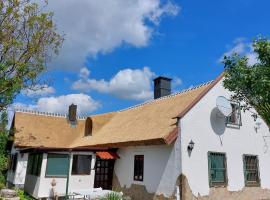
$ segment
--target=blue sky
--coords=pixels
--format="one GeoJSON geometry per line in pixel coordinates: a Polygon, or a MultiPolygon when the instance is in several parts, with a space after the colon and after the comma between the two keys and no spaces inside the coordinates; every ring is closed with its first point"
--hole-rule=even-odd
{"type": "Polygon", "coordinates": [[[256,61],[256,55],[252,54],[251,41],[255,36],[260,35],[269,36],[270,2],[266,0],[250,0],[204,1],[184,0],[180,1],[152,0],[139,1],[135,0],[106,2],[81,0],[59,0],[50,2],[47,9],[54,11],[56,22],[60,32],[65,34],[65,42],[59,56],[48,65],[49,71],[41,76],[49,81],[49,87],[40,91],[25,91],[17,97],[14,103],[15,107],[20,108],[44,111],[66,113],[68,105],[72,102],[78,104],[79,115],[88,115],[118,110],[148,100],[152,98],[152,79],[160,74],[173,78],[173,90],[178,91],[216,78],[223,71],[223,66],[220,62],[223,55],[235,52],[248,56],[251,63],[256,61]]]}

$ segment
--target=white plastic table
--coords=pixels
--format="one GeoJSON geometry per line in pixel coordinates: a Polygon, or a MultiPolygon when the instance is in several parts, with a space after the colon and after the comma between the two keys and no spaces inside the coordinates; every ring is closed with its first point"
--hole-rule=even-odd
{"type": "MultiPolygon", "coordinates": [[[[89,200],[99,198],[105,197],[108,194],[114,191],[108,190],[103,190],[98,188],[98,189],[82,190],[72,192],[76,195],[83,196],[83,198],[89,200]]],[[[122,195],[121,192],[120,195],[122,195]]]]}

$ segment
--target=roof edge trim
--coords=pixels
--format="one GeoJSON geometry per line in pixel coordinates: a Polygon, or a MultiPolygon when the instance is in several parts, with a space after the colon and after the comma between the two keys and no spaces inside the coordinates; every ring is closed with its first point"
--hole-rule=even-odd
{"type": "Polygon", "coordinates": [[[203,91],[201,93],[197,98],[193,100],[191,104],[178,115],[177,118],[181,118],[189,112],[203,97],[218,83],[224,76],[224,72],[220,74],[209,86],[210,87],[208,87],[203,91]]]}

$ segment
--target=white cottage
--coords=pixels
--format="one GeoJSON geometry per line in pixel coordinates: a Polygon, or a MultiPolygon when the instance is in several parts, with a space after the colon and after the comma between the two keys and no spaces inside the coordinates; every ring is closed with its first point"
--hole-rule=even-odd
{"type": "Polygon", "coordinates": [[[222,116],[216,108],[216,97],[223,96],[230,100],[230,92],[223,88],[221,75],[215,80],[175,94],[170,94],[170,79],[162,77],[155,78],[155,99],[121,111],[90,116],[85,119],[76,119],[76,106],[71,105],[68,117],[51,114],[25,111],[16,112],[13,121],[14,130],[11,152],[12,161],[8,175],[8,184],[21,187],[35,198],[47,198],[55,195],[62,196],[77,190],[97,188],[120,190],[135,200],[164,199],[199,200],[216,199],[221,200],[225,199],[254,200],[270,199],[270,135],[269,128],[263,120],[259,119],[255,122],[250,112],[240,112],[238,103],[231,102],[233,111],[229,117],[222,116]]]}

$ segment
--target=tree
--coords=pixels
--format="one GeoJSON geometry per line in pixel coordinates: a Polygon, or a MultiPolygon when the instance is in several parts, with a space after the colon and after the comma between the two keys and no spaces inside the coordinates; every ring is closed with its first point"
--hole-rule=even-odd
{"type": "Polygon", "coordinates": [[[53,15],[51,12],[43,12],[36,3],[31,3],[30,0],[7,0],[3,1],[1,0],[0,3],[0,111],[7,107],[19,93],[22,89],[33,88],[39,81],[37,80],[39,75],[46,69],[46,62],[53,56],[57,54],[62,43],[63,39],[61,35],[57,33],[57,29],[52,19],[53,15]]]}
{"type": "MultiPolygon", "coordinates": [[[[245,56],[241,56],[237,54],[232,54],[234,55],[228,57],[224,57],[225,70],[225,74],[224,87],[233,92],[232,99],[240,102],[244,102],[244,105],[240,106],[245,110],[251,110],[252,107],[256,109],[257,113],[261,116],[270,128],[270,42],[267,38],[259,37],[253,41],[253,46],[254,52],[257,56],[257,63],[252,65],[248,65],[248,58],[245,56]]],[[[256,119],[257,115],[253,112],[252,116],[256,119]]]]}

